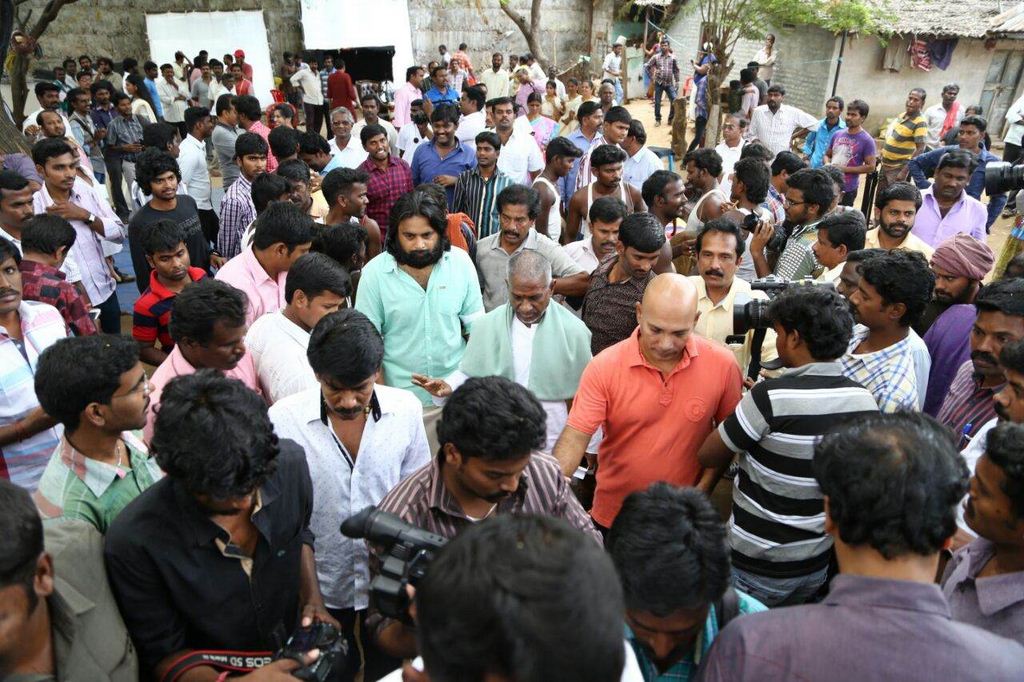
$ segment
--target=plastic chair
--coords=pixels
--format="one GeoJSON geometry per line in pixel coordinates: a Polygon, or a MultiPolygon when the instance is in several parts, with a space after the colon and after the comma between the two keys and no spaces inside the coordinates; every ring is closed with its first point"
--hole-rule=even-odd
{"type": "Polygon", "coordinates": [[[649,146],[649,149],[660,159],[668,158],[668,171],[674,171],[674,154],[670,147],[663,147],[649,146]]]}

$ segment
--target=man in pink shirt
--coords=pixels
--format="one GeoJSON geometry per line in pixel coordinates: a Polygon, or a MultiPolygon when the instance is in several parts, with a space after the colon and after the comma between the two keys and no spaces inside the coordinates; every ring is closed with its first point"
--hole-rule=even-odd
{"type": "Polygon", "coordinates": [[[285,307],[285,285],[287,273],[293,262],[310,250],[314,226],[313,219],[292,202],[272,202],[257,218],[254,224],[252,244],[226,263],[216,274],[216,279],[223,281],[244,292],[247,296],[246,323],[250,324],[265,313],[275,312],[285,307]]]}
{"type": "Polygon", "coordinates": [[[660,480],[679,486],[695,486],[709,495],[724,469],[702,469],[696,455],[707,435],[733,411],[741,398],[742,376],[732,353],[725,347],[697,336],[692,332],[697,316],[697,289],[683,275],[662,274],[651,281],[637,310],[638,329],[628,338],[600,352],[585,369],[566,426],[552,451],[566,475],[571,475],[579,465],[592,435],[602,426],[605,435],[598,449],[597,485],[591,515],[597,525],[609,529],[627,495],[660,480]]]}
{"type": "Polygon", "coordinates": [[[262,396],[254,363],[244,344],[244,338],[248,328],[245,320],[246,298],[244,293],[223,282],[206,278],[184,289],[175,299],[174,311],[170,323],[170,332],[176,346],[150,378],[151,392],[144,430],[144,440],[149,444],[163,388],[175,377],[191,374],[201,369],[213,369],[241,382],[262,396]]]}
{"type": "Polygon", "coordinates": [[[415,100],[424,98],[421,87],[425,72],[422,66],[415,65],[406,69],[406,83],[395,90],[394,97],[393,123],[395,128],[400,130],[402,126],[411,122],[411,103],[415,100]]]}

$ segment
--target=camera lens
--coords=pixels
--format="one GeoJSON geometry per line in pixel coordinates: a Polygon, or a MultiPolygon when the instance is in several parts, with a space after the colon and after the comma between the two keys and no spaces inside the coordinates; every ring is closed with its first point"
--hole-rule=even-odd
{"type": "Polygon", "coordinates": [[[988,163],[985,170],[985,184],[986,194],[991,195],[1015,190],[1024,189],[1024,166],[1014,166],[1006,162],[988,163]]]}

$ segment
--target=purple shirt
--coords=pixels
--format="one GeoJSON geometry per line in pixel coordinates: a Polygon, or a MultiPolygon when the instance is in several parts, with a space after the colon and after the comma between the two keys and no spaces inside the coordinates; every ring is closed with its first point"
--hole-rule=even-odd
{"type": "Polygon", "coordinates": [[[978,578],[978,574],[995,554],[995,545],[983,538],[978,538],[956,552],[946,568],[942,581],[942,588],[954,619],[973,625],[1024,644],[1024,571],[978,578]]]}
{"type": "Polygon", "coordinates": [[[937,317],[923,338],[932,360],[923,412],[932,416],[936,416],[960,367],[970,359],[970,332],[977,315],[975,307],[969,304],[955,304],[946,309],[942,314],[937,317]]]}
{"type": "Polygon", "coordinates": [[[939,585],[841,574],[834,579],[829,593],[822,603],[776,609],[737,618],[719,633],[696,679],[706,682],[767,682],[801,680],[827,680],[834,682],[869,680],[899,680],[903,682],[933,682],[937,680],[984,680],[988,682],[1019,682],[1024,664],[1024,646],[971,625],[954,621],[939,585]]]}
{"type": "MultiPolygon", "coordinates": [[[[876,155],[876,145],[872,136],[862,129],[854,134],[844,129],[836,132],[831,139],[829,151],[831,158],[831,164],[838,167],[861,166],[865,164],[865,159],[876,155]]],[[[845,173],[844,178],[844,192],[857,191],[859,184],[860,174],[845,173]]]]}
{"type": "Polygon", "coordinates": [[[941,215],[934,193],[934,185],[921,192],[923,204],[917,213],[912,233],[933,248],[937,248],[942,242],[958,233],[966,233],[982,242],[986,240],[987,209],[980,201],[963,192],[959,201],[951,207],[945,216],[941,215]]]}
{"type": "Polygon", "coordinates": [[[3,154],[3,169],[13,171],[30,181],[34,181],[41,185],[43,184],[43,180],[37,171],[34,163],[28,156],[22,153],[10,153],[8,154],[3,154]]]}

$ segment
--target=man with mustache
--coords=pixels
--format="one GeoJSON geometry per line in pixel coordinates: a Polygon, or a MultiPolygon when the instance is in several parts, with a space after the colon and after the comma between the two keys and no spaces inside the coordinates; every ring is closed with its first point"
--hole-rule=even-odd
{"type": "Polygon", "coordinates": [[[246,321],[247,298],[245,293],[220,280],[205,278],[187,287],[176,297],[169,329],[175,346],[151,377],[151,393],[144,434],[146,444],[152,442],[154,425],[164,386],[176,377],[193,374],[198,370],[208,368],[240,381],[256,393],[262,395],[252,357],[247,351],[244,340],[248,325],[246,321]]]}
{"type": "Polygon", "coordinates": [[[929,260],[935,249],[910,232],[914,225],[917,213],[922,203],[920,191],[908,182],[895,182],[878,193],[875,204],[879,212],[878,219],[879,226],[866,232],[865,248],[881,248],[887,250],[900,248],[918,252],[929,260]]]}
{"type": "Polygon", "coordinates": [[[412,383],[412,375],[449,376],[459,366],[473,322],[484,313],[477,270],[466,251],[451,248],[447,235],[446,205],[426,193],[414,190],[399,198],[390,214],[389,235],[385,250],[362,269],[355,307],[368,317],[384,338],[383,383],[388,386],[413,390],[425,407],[424,419],[429,440],[433,435],[440,410],[434,407],[429,393],[412,383]]]}
{"type": "Polygon", "coordinates": [[[936,415],[937,419],[952,430],[958,440],[958,447],[963,448],[981,439],[982,429],[997,415],[993,399],[1005,387],[1006,378],[998,360],[1004,346],[1024,339],[1024,279],[1002,279],[980,289],[974,303],[977,313],[970,335],[970,360],[961,365],[952,380],[936,415]]]}
{"type": "Polygon", "coordinates": [[[591,232],[591,239],[577,240],[563,246],[564,251],[586,272],[592,273],[602,260],[615,252],[621,223],[629,213],[624,203],[616,197],[603,197],[594,201],[590,208],[589,217],[591,232]]]}
{"type": "Polygon", "coordinates": [[[992,268],[995,256],[988,245],[965,234],[959,233],[940,244],[929,263],[936,279],[933,297],[916,329],[927,345],[932,362],[926,399],[923,410],[934,416],[944,400],[953,377],[970,356],[970,338],[976,315],[974,303],[982,282],[992,268]]]}
{"type": "MultiPolygon", "coordinates": [[[[601,538],[570,488],[557,463],[551,456],[538,452],[545,442],[547,415],[539,400],[525,387],[501,375],[469,378],[446,400],[437,429],[439,446],[432,461],[411,475],[385,496],[377,508],[394,514],[413,525],[446,538],[452,538],[462,530],[493,515],[531,515],[561,518],[600,544],[601,538]]],[[[416,653],[415,630],[397,621],[385,619],[376,630],[377,640],[382,649],[395,656],[412,657],[416,653]]],[[[378,572],[378,566],[371,563],[371,574],[378,572]]]]}
{"type": "MultiPolygon", "coordinates": [[[[268,412],[276,434],[294,441],[304,448],[317,504],[309,527],[317,539],[315,557],[326,609],[345,626],[346,633],[361,632],[367,611],[369,592],[368,548],[365,542],[350,539],[337,532],[342,521],[367,506],[380,503],[391,489],[432,460],[422,420],[423,406],[411,392],[378,384],[385,351],[382,337],[367,317],[354,309],[343,309],[323,317],[313,329],[305,354],[317,382],[311,387],[279,400],[268,412]]],[[[360,668],[359,650],[364,651],[364,677],[378,678],[389,671],[379,653],[364,640],[357,650],[355,636],[350,634],[350,655],[343,679],[349,680],[360,668]]]]}

